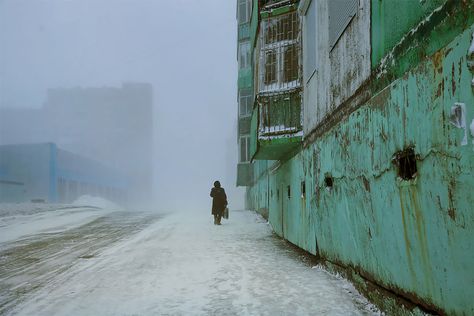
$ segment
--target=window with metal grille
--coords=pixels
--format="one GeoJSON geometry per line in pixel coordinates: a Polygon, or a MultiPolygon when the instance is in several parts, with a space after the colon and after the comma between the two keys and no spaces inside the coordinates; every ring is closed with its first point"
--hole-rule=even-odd
{"type": "Polygon", "coordinates": [[[277,82],[277,70],[278,72],[277,66],[278,68],[277,61],[277,55],[275,51],[270,50],[270,51],[265,52],[265,72],[264,83],[265,85],[269,85],[273,84],[277,82]]]}
{"type": "Polygon", "coordinates": [[[332,50],[335,46],[337,42],[353,18],[357,13],[358,8],[359,4],[359,0],[332,0],[328,1],[329,9],[329,39],[330,49],[332,50]]]}
{"type": "Polygon", "coordinates": [[[262,22],[260,32],[260,41],[261,45],[260,52],[260,64],[262,65],[259,69],[260,74],[259,87],[259,92],[274,92],[280,90],[300,87],[300,27],[299,16],[295,11],[290,13],[266,19],[262,22]]]}
{"type": "Polygon", "coordinates": [[[296,45],[292,44],[294,45],[290,45],[285,49],[284,54],[284,59],[285,71],[283,71],[283,81],[286,82],[290,82],[294,81],[298,79],[299,67],[299,60],[298,51],[296,45]]]}
{"type": "Polygon", "coordinates": [[[266,96],[260,96],[257,100],[260,109],[259,126],[259,136],[266,136],[296,133],[302,129],[301,118],[301,91],[297,90],[293,90],[288,92],[266,96]]]}

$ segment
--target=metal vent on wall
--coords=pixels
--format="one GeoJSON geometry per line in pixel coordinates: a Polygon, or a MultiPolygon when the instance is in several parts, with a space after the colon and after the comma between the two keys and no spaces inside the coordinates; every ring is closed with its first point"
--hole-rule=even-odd
{"type": "Polygon", "coordinates": [[[329,39],[330,49],[332,50],[335,46],[337,42],[357,12],[359,4],[359,0],[328,0],[329,10],[329,39]]]}

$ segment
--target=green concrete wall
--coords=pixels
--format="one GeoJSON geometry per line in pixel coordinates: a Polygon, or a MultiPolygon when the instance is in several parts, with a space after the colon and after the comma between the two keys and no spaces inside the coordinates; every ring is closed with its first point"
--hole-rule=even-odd
{"type": "Polygon", "coordinates": [[[424,1],[416,0],[372,0],[371,4],[372,20],[372,65],[375,67],[382,59],[402,38],[405,34],[437,8],[444,4],[447,0],[428,0],[424,1]]]}
{"type": "Polygon", "coordinates": [[[252,86],[253,76],[252,67],[248,67],[248,68],[239,69],[238,76],[238,88],[241,89],[251,89],[253,85],[252,86]]]}
{"type": "Polygon", "coordinates": [[[251,163],[239,163],[237,166],[237,181],[236,185],[239,186],[247,186],[252,184],[253,182],[253,167],[251,163]]]}
{"type": "MultiPolygon", "coordinates": [[[[418,63],[376,94],[354,112],[317,138],[313,143],[277,168],[270,166],[256,177],[256,183],[248,191],[249,205],[258,210],[268,210],[269,221],[276,233],[298,246],[342,266],[352,267],[366,278],[424,308],[429,311],[457,315],[474,315],[474,288],[474,211],[474,138],[470,131],[455,127],[450,121],[452,107],[459,101],[465,104],[465,121],[468,128],[474,118],[474,95],[471,85],[472,75],[467,68],[466,57],[474,29],[472,25],[451,40],[447,46],[441,46],[428,57],[420,56],[418,63]],[[413,180],[400,180],[397,175],[397,168],[392,159],[395,153],[410,146],[414,147],[417,157],[417,177],[413,180]],[[333,178],[333,188],[326,188],[325,176],[333,178]],[[306,186],[306,196],[302,197],[301,182],[306,186]],[[461,145],[466,134],[468,145],[461,145]],[[289,185],[291,189],[291,197],[286,193],[289,185]]],[[[446,42],[446,36],[438,44],[446,42]]]]}
{"type": "Polygon", "coordinates": [[[256,41],[258,37],[259,21],[259,1],[253,1],[252,15],[251,18],[249,30],[250,41],[252,53],[252,60],[253,58],[253,50],[256,44],[256,41]]]}

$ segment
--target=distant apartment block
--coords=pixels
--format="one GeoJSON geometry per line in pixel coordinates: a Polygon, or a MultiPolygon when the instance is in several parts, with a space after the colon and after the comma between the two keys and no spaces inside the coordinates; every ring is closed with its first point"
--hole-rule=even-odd
{"type": "Polygon", "coordinates": [[[140,201],[148,201],[152,198],[153,120],[153,93],[151,84],[141,83],[125,83],[120,87],[60,88],[48,90],[46,101],[41,109],[0,109],[0,144],[8,144],[54,142],[60,147],[88,158],[98,161],[104,165],[119,171],[126,175],[130,182],[129,200],[134,203],[140,201]]]}
{"type": "Polygon", "coordinates": [[[39,144],[0,145],[0,202],[7,202],[11,203],[33,201],[40,201],[56,203],[69,203],[84,195],[99,196],[121,204],[126,202],[128,191],[128,180],[116,170],[104,166],[97,162],[58,148],[54,143],[43,143],[39,144]]]}

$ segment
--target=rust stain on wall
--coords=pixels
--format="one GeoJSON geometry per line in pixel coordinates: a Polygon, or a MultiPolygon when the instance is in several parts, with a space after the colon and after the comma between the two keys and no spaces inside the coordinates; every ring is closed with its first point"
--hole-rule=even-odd
{"type": "Polygon", "coordinates": [[[454,179],[451,179],[451,180],[448,185],[448,214],[453,221],[457,220],[456,219],[456,210],[454,206],[454,192],[456,187],[456,183],[454,179]]]}
{"type": "Polygon", "coordinates": [[[451,79],[452,89],[452,93],[454,97],[456,90],[455,70],[455,67],[453,63],[452,66],[452,72],[451,76],[452,75],[451,79]]]}

